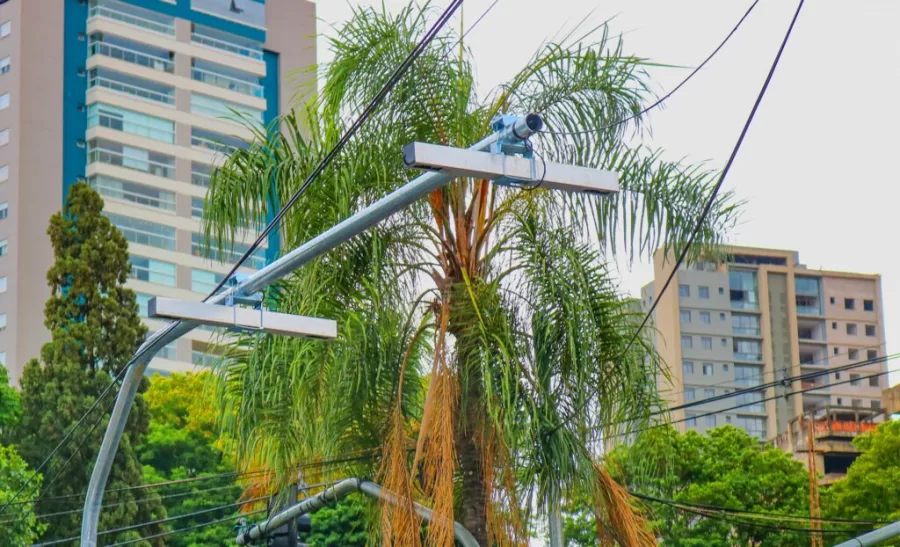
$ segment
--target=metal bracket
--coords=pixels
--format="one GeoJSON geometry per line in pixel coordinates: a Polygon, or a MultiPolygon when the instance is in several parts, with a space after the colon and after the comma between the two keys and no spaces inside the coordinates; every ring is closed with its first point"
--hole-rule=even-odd
{"type": "Polygon", "coordinates": [[[527,138],[516,134],[516,123],[520,117],[500,114],[494,117],[491,123],[492,128],[496,134],[501,134],[505,135],[490,146],[489,150],[491,154],[504,156],[503,167],[503,175],[494,179],[494,183],[501,186],[512,186],[517,187],[538,182],[537,171],[533,148],[527,142],[527,138]],[[530,180],[506,175],[506,156],[519,156],[529,160],[531,164],[531,175],[530,180]]]}
{"type": "Polygon", "coordinates": [[[228,331],[236,333],[249,332],[259,332],[264,330],[264,310],[263,295],[261,291],[250,294],[244,294],[237,289],[250,275],[243,273],[236,273],[228,279],[226,286],[235,290],[226,298],[225,305],[233,309],[234,321],[233,325],[227,328],[228,331]],[[244,306],[259,310],[260,314],[259,327],[251,327],[244,325],[240,325],[238,319],[238,307],[244,306]]]}

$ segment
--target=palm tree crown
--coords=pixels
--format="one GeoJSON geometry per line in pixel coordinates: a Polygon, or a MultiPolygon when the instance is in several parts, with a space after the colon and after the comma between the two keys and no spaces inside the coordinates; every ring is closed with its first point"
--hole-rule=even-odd
{"type": "MultiPolygon", "coordinates": [[[[652,537],[624,494],[598,463],[599,434],[641,427],[657,399],[658,358],[645,342],[626,348],[638,322],[631,304],[620,295],[605,262],[616,253],[645,257],[658,246],[673,248],[685,240],[711,190],[711,172],[662,160],[660,153],[633,146],[644,120],[613,123],[638,112],[650,94],[642,60],[626,55],[605,27],[543,47],[515,77],[484,100],[476,96],[471,54],[450,30],[436,39],[354,140],[285,217],[280,234],[284,249],[293,248],[418,175],[403,165],[401,146],[419,141],[466,147],[485,136],[496,114],[539,112],[550,131],[532,143],[543,160],[615,170],[620,174],[621,193],[611,197],[568,195],[539,188],[500,187],[483,180],[460,179],[305,267],[266,293],[267,306],[284,312],[337,319],[340,337],[332,343],[250,335],[230,345],[219,381],[226,431],[235,438],[241,459],[267,467],[288,481],[300,463],[361,453],[379,456],[326,474],[375,473],[386,488],[429,504],[439,517],[423,538],[429,544],[452,545],[452,520],[461,521],[483,545],[523,544],[531,515],[542,513],[556,485],[565,499],[593,499],[601,533],[633,546],[652,542],[652,537]]],[[[411,6],[395,14],[360,8],[330,41],[335,60],[321,69],[322,91],[279,120],[280,131],[259,130],[252,146],[235,152],[212,177],[204,213],[204,229],[211,247],[227,247],[299,187],[306,175],[425,32],[429,9],[411,6]]],[[[384,507],[380,532],[383,544],[420,545],[420,529],[408,507],[384,507]]],[[[723,195],[698,235],[699,248],[713,248],[734,220],[735,205],[723,195]]]]}

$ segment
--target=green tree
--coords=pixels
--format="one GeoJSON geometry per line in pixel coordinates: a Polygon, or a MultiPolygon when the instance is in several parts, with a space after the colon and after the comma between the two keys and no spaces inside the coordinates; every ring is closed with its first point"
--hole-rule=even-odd
{"type": "Polygon", "coordinates": [[[11,433],[11,429],[17,424],[21,414],[21,409],[20,396],[17,390],[10,385],[8,371],[4,365],[0,364],[0,439],[6,439],[11,433]]]}
{"type": "MultiPolygon", "coordinates": [[[[900,521],[900,421],[893,420],[880,424],[875,431],[858,437],[853,440],[854,445],[862,452],[850,466],[846,476],[822,491],[822,500],[823,514],[828,517],[862,520],[891,521],[900,521]]],[[[891,545],[900,545],[899,540],[891,545]]]]}
{"type": "MultiPolygon", "coordinates": [[[[667,500],[725,507],[729,509],[790,515],[808,515],[808,476],[803,465],[787,453],[773,447],[762,447],[756,439],[742,430],[728,425],[712,429],[706,435],[690,431],[683,435],[671,428],[657,428],[646,431],[630,446],[617,447],[608,460],[615,476],[641,494],[667,500]]],[[[806,533],[773,530],[762,527],[740,526],[715,518],[698,518],[697,514],[676,509],[664,504],[652,503],[654,528],[667,546],[684,547],[750,545],[783,546],[804,546],[809,544],[809,537],[806,533]]],[[[767,526],[804,527],[803,522],[775,520],[755,521],[767,526]]],[[[585,521],[576,514],[569,520],[570,526],[583,528],[585,521]]],[[[731,521],[748,521],[734,517],[731,521]]]]}
{"type": "MultiPolygon", "coordinates": [[[[620,174],[621,193],[608,197],[569,195],[540,188],[522,189],[462,178],[317,260],[267,293],[267,306],[284,312],[334,318],[341,327],[335,343],[249,335],[235,343],[222,365],[221,404],[241,458],[272,468],[287,483],[299,462],[380,448],[383,458],[371,472],[388,488],[405,496],[416,490],[441,518],[427,530],[431,544],[450,545],[453,519],[461,521],[483,546],[526,536],[530,512],[544,508],[554,487],[598,501],[596,511],[628,517],[607,520],[620,536],[651,543],[640,518],[614,508],[628,500],[605,476],[592,451],[599,428],[628,419],[637,428],[656,399],[657,356],[642,342],[629,346],[637,319],[621,296],[605,261],[615,252],[646,257],[657,247],[680,248],[712,190],[713,173],[663,160],[661,154],[628,144],[643,120],[615,125],[651,100],[643,60],[626,55],[604,26],[594,33],[572,32],[583,39],[545,46],[509,81],[483,99],[476,95],[472,56],[451,29],[440,34],[353,141],[288,213],[280,231],[285,249],[296,247],[420,174],[406,168],[399,151],[412,140],[467,147],[487,135],[495,114],[539,112],[551,131],[580,132],[572,137],[549,134],[535,139],[538,172],[543,160],[614,170],[620,174]],[[405,458],[416,431],[414,457],[405,458]]],[[[299,188],[311,170],[426,31],[432,11],[412,5],[395,14],[363,7],[329,40],[335,61],[320,70],[325,83],[314,99],[279,120],[281,131],[257,131],[256,143],[233,154],[212,177],[204,211],[205,233],[213,249],[231,248],[241,232],[256,225],[299,188]]],[[[405,506],[385,509],[381,539],[387,544],[417,545],[418,525],[405,506]]],[[[719,198],[699,235],[697,249],[711,250],[733,221],[735,210],[727,194],[719,198]]]]}
{"type": "MultiPolygon", "coordinates": [[[[128,362],[146,335],[146,330],[139,317],[134,292],[124,287],[129,270],[127,241],[102,213],[103,201],[88,185],[80,183],[71,187],[62,211],[52,217],[48,231],[56,260],[46,275],[52,292],[45,306],[45,324],[51,334],[51,341],[42,347],[40,361],[33,359],[26,365],[21,381],[22,419],[15,431],[20,454],[32,466],[38,466],[128,362]]],[[[157,496],[149,491],[125,489],[142,484],[142,471],[134,451],[147,431],[149,418],[142,395],[148,384],[144,381],[137,396],[111,472],[104,504],[112,504],[101,513],[100,530],[129,526],[166,516],[157,496]]],[[[57,512],[80,507],[78,497],[85,491],[106,424],[106,418],[91,433],[91,427],[99,415],[106,413],[109,399],[101,404],[73,436],[49,461],[42,497],[74,496],[71,501],[38,501],[39,512],[57,512]],[[90,435],[80,450],[75,451],[86,435],[90,435]]],[[[80,513],[53,516],[44,540],[77,536],[80,531],[80,513]]],[[[127,540],[160,532],[160,526],[147,526],[136,530],[105,536],[104,540],[127,540]]]]}
{"type": "MultiPolygon", "coordinates": [[[[153,376],[144,398],[151,415],[148,435],[138,449],[138,456],[144,467],[144,482],[155,483],[234,472],[233,464],[223,453],[216,423],[215,405],[208,372],[153,376]]],[[[177,517],[199,511],[232,505],[240,499],[242,489],[236,482],[233,474],[174,486],[165,491],[168,517],[177,517]]],[[[167,545],[181,547],[220,544],[233,536],[233,522],[227,522],[172,535],[166,538],[167,545]]],[[[239,513],[235,508],[228,508],[221,511],[178,520],[176,528],[189,527],[239,513]]]]}
{"type": "MultiPolygon", "coordinates": [[[[0,446],[0,507],[7,507],[0,517],[0,544],[11,546],[29,545],[35,542],[46,528],[47,524],[39,522],[36,516],[33,501],[36,495],[14,497],[26,484],[33,473],[26,463],[11,446],[0,446]]],[[[43,477],[38,473],[29,483],[39,489],[43,477]]]]}
{"type": "Polygon", "coordinates": [[[331,506],[324,507],[311,515],[312,521],[312,532],[302,537],[301,540],[312,547],[367,547],[369,538],[367,520],[367,505],[358,494],[347,498],[331,506]]]}

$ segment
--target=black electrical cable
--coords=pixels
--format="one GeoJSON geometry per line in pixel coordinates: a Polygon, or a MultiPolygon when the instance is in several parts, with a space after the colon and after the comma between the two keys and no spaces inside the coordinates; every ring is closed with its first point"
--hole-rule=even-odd
{"type": "Polygon", "coordinates": [[[108,547],[114,547],[133,544],[140,542],[185,532],[205,527],[255,515],[265,512],[267,510],[261,509],[246,513],[223,518],[178,529],[168,531],[145,537],[120,542],[109,545],[108,547]]]}
{"type": "Polygon", "coordinates": [[[808,521],[812,520],[827,523],[840,523],[866,525],[891,524],[893,521],[864,520],[837,518],[831,518],[811,517],[808,515],[798,515],[782,514],[767,512],[735,509],[717,505],[705,504],[663,499],[635,492],[629,492],[630,495],[642,499],[663,503],[671,503],[699,509],[704,509],[737,514],[753,515],[777,519],[799,520],[808,521]]]}
{"type": "Polygon", "coordinates": [[[750,6],[731,31],[719,45],[706,57],[704,61],[690,72],[687,77],[662,97],[647,107],[634,114],[600,128],[569,132],[563,131],[542,131],[546,134],[561,136],[581,135],[585,134],[601,132],[611,129],[635,119],[646,114],[652,110],[660,106],[677,92],[686,84],[716,56],[737,31],[759,2],[759,0],[755,0],[750,6]]]}

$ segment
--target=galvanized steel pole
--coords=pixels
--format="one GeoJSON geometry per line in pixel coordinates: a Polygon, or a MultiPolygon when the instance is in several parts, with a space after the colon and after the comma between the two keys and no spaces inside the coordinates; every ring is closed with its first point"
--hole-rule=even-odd
{"type": "MultiPolygon", "coordinates": [[[[208,302],[223,303],[232,293],[252,294],[288,275],[299,268],[366,230],[451,181],[451,176],[434,172],[424,174],[353,215],[250,276],[242,283],[211,298],[208,302]]],[[[121,387],[94,466],[84,504],[81,535],[81,546],[96,547],[99,517],[105,488],[117,449],[140,382],[149,362],[160,349],[199,325],[178,320],[171,325],[156,332],[139,348],[137,356],[131,361],[121,387]]],[[[543,120],[536,113],[519,118],[509,129],[491,135],[472,146],[470,150],[484,150],[500,140],[511,138],[525,140],[543,127],[543,120]]]]}
{"type": "Polygon", "coordinates": [[[881,542],[900,536],[900,520],[891,524],[883,527],[847,541],[840,543],[834,547],[866,547],[876,545],[881,542]]]}

